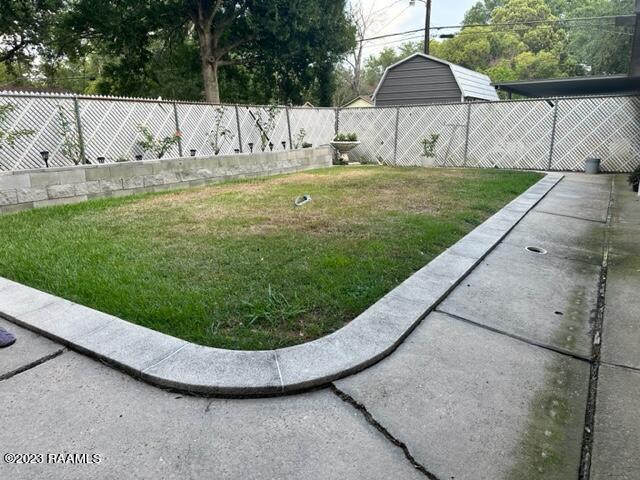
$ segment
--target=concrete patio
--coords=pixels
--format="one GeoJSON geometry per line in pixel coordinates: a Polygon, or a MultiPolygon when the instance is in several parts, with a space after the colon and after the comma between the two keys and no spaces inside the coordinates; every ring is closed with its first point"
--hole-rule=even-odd
{"type": "Polygon", "coordinates": [[[1,454],[43,454],[45,461],[21,465],[0,459],[0,479],[140,478],[309,479],[570,479],[639,478],[640,398],[639,300],[640,274],[640,202],[626,184],[624,176],[568,174],[526,215],[492,252],[462,281],[389,357],[359,373],[306,393],[269,398],[231,399],[197,397],[159,389],[1,319],[0,325],[18,334],[18,343],[0,352],[0,403],[2,407],[1,454]],[[87,454],[90,462],[47,462],[48,454],[87,454]],[[527,246],[543,249],[545,254],[528,251],[527,246]]]}

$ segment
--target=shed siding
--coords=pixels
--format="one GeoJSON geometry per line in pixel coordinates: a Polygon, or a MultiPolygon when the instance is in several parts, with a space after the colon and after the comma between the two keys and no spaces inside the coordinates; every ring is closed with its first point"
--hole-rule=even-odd
{"type": "Polygon", "coordinates": [[[461,102],[461,92],[449,66],[423,57],[417,56],[388,70],[387,74],[376,95],[376,106],[424,104],[439,102],[461,102]]]}

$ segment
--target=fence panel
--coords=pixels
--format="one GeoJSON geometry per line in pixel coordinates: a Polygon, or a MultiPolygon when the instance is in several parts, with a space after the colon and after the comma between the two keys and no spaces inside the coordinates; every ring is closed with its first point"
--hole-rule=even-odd
{"type": "MultiPolygon", "coordinates": [[[[138,143],[143,138],[140,131],[140,127],[146,127],[156,139],[174,135],[176,131],[174,112],[172,103],[166,102],[141,102],[104,99],[83,99],[79,102],[86,156],[93,163],[97,157],[105,157],[107,163],[123,160],[131,160],[137,155],[143,155],[143,159],[150,159],[157,158],[152,151],[144,152],[138,143]]],[[[164,157],[177,157],[179,153],[177,143],[165,153],[164,157]]]]}
{"type": "Polygon", "coordinates": [[[523,101],[521,102],[503,102],[471,104],[469,143],[467,150],[466,166],[490,168],[547,169],[549,163],[555,103],[546,101],[523,101]]]}
{"type": "Polygon", "coordinates": [[[219,155],[233,154],[235,149],[239,149],[237,126],[234,106],[224,105],[190,104],[176,104],[179,122],[183,152],[185,156],[190,154],[190,150],[195,150],[197,156],[213,155],[217,149],[219,155]]]}
{"type": "Polygon", "coordinates": [[[377,163],[394,164],[394,142],[396,115],[396,108],[374,107],[376,108],[349,108],[341,110],[339,114],[339,130],[343,133],[356,132],[361,144],[349,154],[350,158],[365,163],[377,163]]]}
{"type": "Polygon", "coordinates": [[[404,166],[459,166],[463,164],[464,158],[464,146],[466,135],[467,111],[468,106],[461,104],[454,104],[450,105],[439,105],[412,107],[401,107],[399,111],[398,139],[396,164],[404,166]],[[423,139],[430,140],[433,134],[438,135],[434,158],[428,158],[424,156],[423,139]]]}
{"type": "Polygon", "coordinates": [[[289,143],[289,135],[286,114],[286,109],[283,107],[246,105],[248,106],[239,106],[238,110],[243,144],[243,151],[246,153],[252,151],[248,144],[253,144],[253,151],[270,151],[269,143],[273,143],[273,150],[275,151],[283,149],[282,142],[289,143]]]}
{"type": "Polygon", "coordinates": [[[302,142],[307,142],[315,146],[326,145],[333,139],[335,132],[335,110],[331,108],[315,108],[291,107],[289,108],[290,115],[292,142],[300,147],[302,142]],[[304,136],[300,133],[304,129],[304,136]]]}
{"type": "Polygon", "coordinates": [[[552,166],[553,170],[583,170],[586,157],[597,157],[602,159],[602,171],[621,172],[630,171],[637,166],[640,155],[640,97],[604,97],[598,98],[564,99],[560,101],[552,166]]]}
{"type": "Polygon", "coordinates": [[[44,151],[49,151],[49,165],[53,167],[73,165],[73,161],[65,155],[64,129],[63,123],[69,127],[66,136],[68,145],[77,145],[77,134],[73,99],[68,97],[26,96],[0,96],[0,105],[10,105],[3,123],[3,128],[8,131],[30,131],[31,133],[17,138],[14,145],[3,144],[0,150],[0,171],[40,168],[46,167],[39,152],[44,151]]]}

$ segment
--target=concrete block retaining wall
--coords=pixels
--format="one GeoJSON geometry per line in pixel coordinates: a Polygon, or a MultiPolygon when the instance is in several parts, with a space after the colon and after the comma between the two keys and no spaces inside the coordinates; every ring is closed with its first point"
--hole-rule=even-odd
{"type": "Polygon", "coordinates": [[[191,157],[96,165],[83,165],[68,167],[7,172],[0,173],[0,213],[4,213],[59,204],[75,203],[98,197],[127,195],[137,193],[159,191],[200,185],[229,179],[279,174],[330,166],[332,162],[332,153],[329,146],[312,149],[304,149],[275,152],[205,157],[191,157]]]}

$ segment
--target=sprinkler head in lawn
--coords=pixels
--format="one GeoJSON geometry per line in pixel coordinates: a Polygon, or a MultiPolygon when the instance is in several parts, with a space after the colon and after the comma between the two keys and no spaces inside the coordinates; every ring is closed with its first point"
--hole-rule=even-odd
{"type": "Polygon", "coordinates": [[[0,348],[3,348],[7,347],[11,345],[16,342],[16,337],[11,333],[4,329],[0,327],[0,348]]]}
{"type": "Polygon", "coordinates": [[[307,194],[306,194],[296,198],[294,202],[295,206],[301,206],[311,201],[311,197],[307,194]]]}

